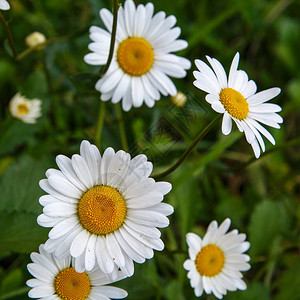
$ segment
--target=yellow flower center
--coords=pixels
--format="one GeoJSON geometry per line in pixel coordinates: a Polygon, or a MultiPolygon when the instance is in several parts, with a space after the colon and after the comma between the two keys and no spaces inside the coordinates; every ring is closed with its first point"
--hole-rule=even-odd
{"type": "Polygon", "coordinates": [[[199,272],[201,276],[211,277],[215,276],[221,272],[225,262],[225,257],[223,251],[217,246],[213,244],[210,244],[201,249],[201,250],[197,255],[195,262],[196,268],[198,272],[199,272]]]}
{"type": "Polygon", "coordinates": [[[23,115],[28,113],[29,111],[29,110],[26,104],[19,104],[17,107],[18,113],[19,115],[23,115]]]}
{"type": "Polygon", "coordinates": [[[242,120],[246,118],[248,114],[249,110],[248,104],[246,100],[242,94],[234,89],[230,88],[224,88],[220,93],[219,98],[225,109],[231,116],[239,120],[242,120]]]}
{"type": "Polygon", "coordinates": [[[117,53],[117,60],[121,69],[126,73],[132,76],[140,76],[146,73],[150,70],[154,60],[154,53],[152,48],[150,44],[145,40],[141,38],[137,37],[131,37],[121,42],[118,48],[117,53]]]}
{"type": "Polygon", "coordinates": [[[56,293],[58,297],[64,300],[83,300],[87,298],[90,292],[91,288],[91,284],[90,280],[88,276],[85,272],[81,273],[77,273],[73,267],[69,267],[61,271],[56,277],[54,281],[54,288],[56,293]]]}
{"type": "Polygon", "coordinates": [[[127,210],[125,199],[123,197],[116,189],[106,186],[95,186],[86,192],[82,197],[79,202],[78,207],[78,211],[79,219],[83,227],[93,234],[104,235],[114,231],[120,227],[123,223],[125,219],[127,210]]]}

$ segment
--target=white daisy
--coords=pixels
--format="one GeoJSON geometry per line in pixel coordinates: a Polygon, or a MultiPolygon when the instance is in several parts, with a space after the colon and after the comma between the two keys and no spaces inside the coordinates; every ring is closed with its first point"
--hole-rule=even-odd
{"type": "Polygon", "coordinates": [[[216,221],[211,222],[203,239],[193,233],[188,233],[186,237],[189,248],[189,254],[190,258],[184,262],[184,268],[189,271],[187,276],[190,280],[196,296],[199,297],[203,294],[203,290],[208,294],[213,293],[217,298],[221,299],[226,295],[227,291],[245,290],[247,284],[242,280],[243,274],[239,271],[246,271],[250,269],[250,265],[246,262],[250,261],[250,257],[242,253],[248,250],[250,246],[250,242],[245,242],[246,234],[239,234],[236,229],[226,233],[230,226],[231,221],[227,218],[219,227],[216,221]]]}
{"type": "Polygon", "coordinates": [[[0,0],[0,10],[9,10],[10,8],[10,7],[9,3],[5,0],[0,0]]]}
{"type": "Polygon", "coordinates": [[[23,96],[19,93],[17,93],[11,100],[9,104],[9,108],[12,116],[19,119],[24,122],[27,123],[32,123],[30,124],[36,123],[36,119],[41,116],[41,100],[37,99],[30,100],[23,96]]]}
{"type": "MultiPolygon", "coordinates": [[[[117,27],[116,40],[113,59],[108,71],[96,84],[96,89],[100,91],[102,100],[105,101],[112,99],[112,103],[118,103],[122,98],[122,106],[124,111],[129,111],[132,106],[139,107],[144,103],[149,107],[153,107],[156,100],[160,100],[160,93],[167,97],[168,94],[175,96],[177,92],[175,85],[168,76],[178,78],[182,78],[186,76],[186,70],[191,67],[190,61],[182,57],[177,56],[170,53],[184,49],[188,46],[187,42],[178,38],[181,32],[180,27],[174,27],[177,19],[172,15],[166,18],[165,12],[160,11],[153,16],[154,11],[154,7],[152,3],[148,3],[145,6],[141,4],[136,7],[132,0],[126,0],[124,6],[119,8],[117,27]]],[[[92,65],[105,65],[108,57],[113,19],[112,13],[106,9],[100,9],[100,16],[108,31],[102,29],[96,26],[90,27],[90,37],[93,42],[89,44],[89,49],[94,53],[87,54],[84,58],[85,62],[92,65]]]]}
{"type": "MultiPolygon", "coordinates": [[[[31,298],[36,298],[48,300],[97,300],[122,299],[128,296],[127,292],[123,289],[105,285],[112,283],[100,269],[96,268],[89,272],[76,273],[74,266],[74,260],[69,256],[63,259],[58,259],[51,254],[46,253],[44,249],[44,244],[39,247],[39,253],[31,253],[31,260],[34,262],[27,265],[28,270],[35,278],[27,281],[26,284],[32,288],[27,295],[31,298]]],[[[127,277],[119,271],[117,275],[116,281],[127,277]]]]}
{"type": "Polygon", "coordinates": [[[275,112],[281,111],[281,106],[274,104],[264,103],[277,96],[280,92],[280,88],[271,88],[262,92],[256,93],[257,88],[254,80],[248,80],[248,76],[245,71],[237,70],[239,59],[239,53],[237,53],[232,62],[228,79],[225,70],[218,60],[214,58],[206,57],[212,67],[212,69],[205,63],[200,60],[195,60],[195,63],[200,72],[194,71],[193,73],[196,79],[194,85],[205,92],[209,93],[206,97],[206,101],[211,104],[212,108],[217,112],[223,114],[222,130],[223,134],[227,135],[231,132],[233,119],[239,130],[245,133],[247,141],[252,147],[257,159],[260,155],[260,147],[264,153],[265,145],[261,135],[264,135],[274,146],[275,142],[273,137],[260,123],[276,128],[281,128],[278,123],[282,123],[284,119],[275,112]]]}
{"type": "Polygon", "coordinates": [[[155,182],[150,176],[153,167],[145,155],[139,155],[131,159],[129,154],[121,150],[115,153],[112,148],[107,148],[101,158],[98,148],[87,141],[82,141],[80,150],[81,155],[75,154],[71,159],[59,154],[56,159],[57,164],[61,171],[50,169],[45,173],[48,179],[40,180],[40,187],[50,195],[41,196],[40,203],[44,206],[43,214],[38,217],[38,224],[45,227],[53,227],[49,233],[49,238],[45,244],[45,251],[54,253],[59,259],[71,254],[75,258],[75,268],[79,272],[92,270],[95,264],[99,266],[102,271],[114,279],[119,267],[128,277],[134,273],[133,261],[140,263],[153,257],[153,249],[160,251],[164,249],[164,244],[160,238],[161,234],[157,227],[163,228],[169,225],[168,215],[173,214],[173,208],[170,204],[161,203],[163,196],[171,190],[171,184],[164,182],[155,182]]]}

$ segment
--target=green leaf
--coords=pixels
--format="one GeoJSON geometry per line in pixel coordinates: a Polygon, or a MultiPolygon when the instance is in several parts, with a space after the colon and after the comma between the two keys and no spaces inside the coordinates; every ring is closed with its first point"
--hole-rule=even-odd
{"type": "Polygon", "coordinates": [[[249,228],[249,238],[251,245],[249,252],[250,256],[256,256],[267,252],[271,247],[275,238],[287,229],[289,222],[287,214],[285,208],[281,205],[279,203],[266,200],[256,206],[253,213],[251,217],[249,228]]]}
{"type": "Polygon", "coordinates": [[[0,253],[7,253],[11,252],[18,253],[29,253],[37,250],[39,245],[45,242],[47,238],[47,234],[48,230],[39,226],[36,222],[36,215],[32,213],[28,213],[24,212],[20,213],[13,212],[13,213],[0,212],[0,253]]]}
{"type": "Polygon", "coordinates": [[[39,120],[37,124],[26,124],[19,120],[15,119],[8,126],[1,131],[0,140],[0,155],[6,154],[11,152],[15,150],[17,146],[18,147],[23,145],[30,140],[35,133],[39,130],[39,120]]]}
{"type": "Polygon", "coordinates": [[[166,299],[170,300],[179,299],[177,300],[185,299],[183,292],[180,285],[178,281],[174,280],[172,280],[172,281],[168,283],[165,289],[165,295],[166,299]]]}
{"type": "Polygon", "coordinates": [[[300,275],[299,277],[300,263],[299,258],[295,258],[294,263],[295,264],[292,264],[290,268],[283,272],[280,278],[277,283],[279,289],[279,293],[277,295],[274,299],[275,300],[289,299],[290,300],[299,300],[300,290],[300,275]]]}
{"type": "Polygon", "coordinates": [[[46,159],[37,160],[27,156],[22,156],[19,160],[11,164],[4,172],[1,178],[0,185],[1,194],[0,211],[11,212],[16,211],[33,212],[37,214],[41,213],[41,207],[38,201],[39,197],[44,193],[38,184],[39,180],[45,177],[44,173],[49,166],[48,160],[46,159]]]}
{"type": "Polygon", "coordinates": [[[200,212],[204,205],[203,201],[200,201],[200,194],[197,188],[198,183],[196,178],[194,177],[187,181],[184,182],[180,185],[174,186],[172,193],[172,195],[175,199],[175,213],[178,220],[178,225],[180,228],[180,232],[182,237],[182,243],[181,247],[185,248],[186,246],[185,238],[185,234],[191,229],[194,224],[195,217],[196,217],[198,212],[200,212]]]}
{"type": "Polygon", "coordinates": [[[22,273],[20,269],[16,269],[14,270],[8,274],[7,275],[2,281],[0,287],[0,295],[4,293],[6,293],[15,289],[21,286],[23,282],[23,277],[22,273]]]}

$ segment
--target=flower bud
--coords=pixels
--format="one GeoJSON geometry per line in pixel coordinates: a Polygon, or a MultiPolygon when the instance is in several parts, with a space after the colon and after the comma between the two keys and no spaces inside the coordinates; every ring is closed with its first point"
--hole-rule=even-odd
{"type": "Polygon", "coordinates": [[[34,48],[36,50],[40,50],[44,49],[46,40],[46,38],[42,33],[38,32],[33,32],[26,37],[25,41],[26,45],[30,48],[34,48]]]}

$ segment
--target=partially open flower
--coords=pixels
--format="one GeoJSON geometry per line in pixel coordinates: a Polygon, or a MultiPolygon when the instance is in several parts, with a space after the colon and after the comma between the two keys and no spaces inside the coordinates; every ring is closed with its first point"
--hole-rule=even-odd
{"type": "Polygon", "coordinates": [[[17,118],[26,123],[32,123],[30,124],[36,123],[36,119],[41,116],[41,100],[37,99],[30,100],[23,96],[19,93],[17,93],[11,100],[9,106],[10,111],[13,117],[17,118]]]}

